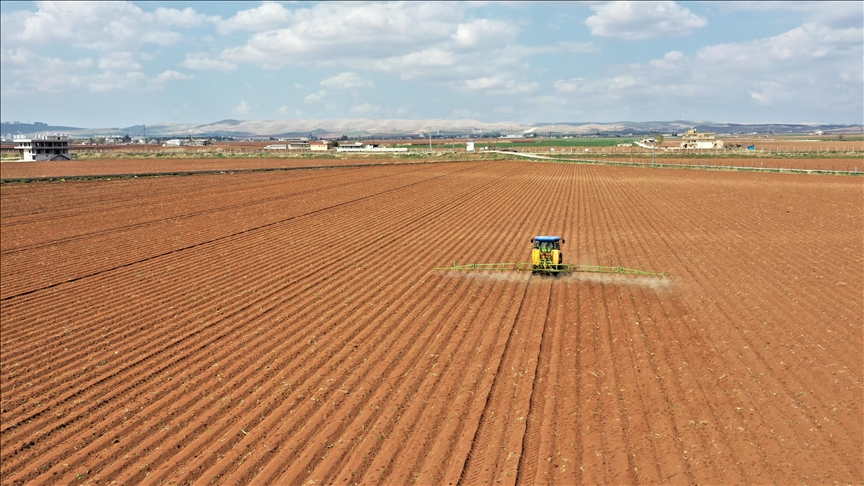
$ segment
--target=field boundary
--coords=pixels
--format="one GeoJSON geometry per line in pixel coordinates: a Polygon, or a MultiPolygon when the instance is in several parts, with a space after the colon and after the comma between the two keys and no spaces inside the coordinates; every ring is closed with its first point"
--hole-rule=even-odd
{"type": "MultiPolygon", "coordinates": [[[[756,167],[739,166],[679,164],[669,164],[659,163],[610,161],[594,159],[575,159],[545,156],[529,153],[502,151],[494,150],[488,152],[515,156],[552,162],[575,163],[582,164],[619,166],[668,169],[714,170],[731,171],[758,172],[793,173],[860,176],[864,175],[864,171],[853,171],[814,169],[808,169],[756,167]]],[[[864,167],[864,159],[861,166],[864,167]]]]}
{"type": "MultiPolygon", "coordinates": [[[[51,176],[0,178],[0,185],[6,184],[44,182],[61,182],[83,180],[101,180],[221,174],[234,173],[269,172],[328,169],[340,169],[388,166],[416,165],[503,160],[499,158],[483,159],[446,158],[438,160],[404,161],[373,163],[327,165],[309,165],[290,167],[265,167],[226,169],[181,170],[177,171],[71,175],[67,176],[51,176]]],[[[833,175],[860,176],[864,175],[864,170],[841,170],[771,167],[753,167],[738,165],[706,164],[679,164],[656,162],[630,162],[583,158],[553,157],[531,153],[500,150],[491,150],[484,153],[547,162],[577,164],[653,168],[753,172],[814,174],[833,175]]],[[[864,160],[862,160],[862,169],[864,169],[864,160]]]]}
{"type": "Polygon", "coordinates": [[[62,182],[76,180],[100,180],[178,176],[236,173],[265,172],[330,169],[361,168],[368,167],[437,164],[463,162],[475,162],[477,161],[457,159],[453,160],[443,160],[357,164],[323,165],[289,167],[228,169],[215,169],[136,173],[102,174],[59,176],[25,177],[21,178],[0,178],[0,184],[17,183],[48,182],[58,181],[62,182]]]}

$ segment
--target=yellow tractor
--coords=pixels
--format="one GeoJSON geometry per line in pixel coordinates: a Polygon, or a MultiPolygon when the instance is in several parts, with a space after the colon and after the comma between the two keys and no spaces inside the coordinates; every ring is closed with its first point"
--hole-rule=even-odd
{"type": "Polygon", "coordinates": [[[566,241],[558,236],[536,236],[530,240],[533,244],[533,248],[531,252],[531,266],[532,274],[556,274],[560,272],[569,270],[569,267],[565,266],[563,260],[563,254],[559,246],[566,241]]]}

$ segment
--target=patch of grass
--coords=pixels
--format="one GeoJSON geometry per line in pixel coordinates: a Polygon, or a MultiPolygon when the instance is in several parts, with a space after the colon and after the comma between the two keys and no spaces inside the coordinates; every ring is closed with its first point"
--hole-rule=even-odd
{"type": "Polygon", "coordinates": [[[526,141],[518,141],[514,142],[514,147],[594,147],[605,147],[616,146],[619,144],[631,144],[637,139],[633,138],[601,138],[596,138],[553,139],[552,140],[546,139],[526,141]]]}

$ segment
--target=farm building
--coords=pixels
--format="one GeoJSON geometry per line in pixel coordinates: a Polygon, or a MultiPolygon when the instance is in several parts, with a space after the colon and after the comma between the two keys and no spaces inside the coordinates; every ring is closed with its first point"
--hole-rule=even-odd
{"type": "Polygon", "coordinates": [[[46,161],[73,160],[69,151],[69,140],[67,135],[38,135],[34,138],[15,138],[15,149],[19,152],[19,161],[46,161]]]}
{"type": "Polygon", "coordinates": [[[327,141],[313,141],[309,143],[309,148],[313,151],[328,151],[330,147],[330,143],[327,141]]]}
{"type": "Polygon", "coordinates": [[[381,147],[377,144],[364,144],[360,142],[356,142],[348,144],[343,144],[336,148],[336,152],[403,152],[407,152],[408,148],[399,148],[381,147]]]}
{"type": "Polygon", "coordinates": [[[310,150],[310,143],[306,141],[300,140],[291,140],[287,143],[281,144],[272,144],[265,146],[265,150],[285,150],[302,151],[306,151],[310,150]]]}
{"type": "Polygon", "coordinates": [[[298,150],[305,151],[310,149],[309,142],[304,140],[290,140],[287,146],[287,150],[298,150]]]}
{"type": "Polygon", "coordinates": [[[723,148],[723,141],[715,139],[715,133],[707,132],[697,133],[696,128],[692,128],[682,135],[681,149],[716,149],[723,148]]]}

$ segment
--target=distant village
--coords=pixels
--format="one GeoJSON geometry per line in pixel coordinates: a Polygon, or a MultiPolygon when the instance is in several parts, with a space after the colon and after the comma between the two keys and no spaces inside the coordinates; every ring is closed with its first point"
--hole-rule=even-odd
{"type": "MultiPolygon", "coordinates": [[[[86,136],[63,133],[50,133],[54,128],[43,122],[36,122],[31,125],[15,121],[1,123],[0,128],[4,144],[3,153],[17,152],[19,161],[72,160],[71,150],[92,147],[106,148],[112,146],[160,146],[168,148],[191,147],[202,147],[217,144],[244,142],[268,143],[258,148],[273,152],[308,152],[315,153],[338,152],[393,152],[407,152],[409,148],[394,146],[403,143],[416,145],[418,141],[429,141],[431,150],[433,140],[457,142],[468,152],[475,152],[475,140],[514,140],[529,139],[562,140],[580,138],[624,138],[618,147],[631,146],[668,151],[681,150],[692,150],[753,149],[753,145],[725,144],[714,132],[702,131],[692,128],[683,133],[671,133],[661,134],[656,131],[649,135],[632,133],[563,134],[533,129],[519,133],[509,133],[498,131],[488,131],[477,128],[471,129],[470,133],[443,133],[438,130],[399,135],[349,135],[316,136],[311,133],[306,136],[280,137],[245,137],[216,134],[211,136],[193,135],[179,136],[146,136],[146,126],[142,126],[144,133],[134,134],[129,133],[86,136]],[[22,134],[19,129],[16,134],[2,129],[25,128],[33,129],[33,133],[22,134]],[[669,145],[672,139],[680,139],[680,144],[669,145]]],[[[729,132],[729,136],[747,135],[766,136],[752,132],[729,132]]],[[[822,130],[813,130],[810,135],[823,135],[822,130]]],[[[478,150],[488,150],[488,144],[478,150]]]]}

